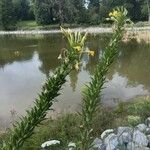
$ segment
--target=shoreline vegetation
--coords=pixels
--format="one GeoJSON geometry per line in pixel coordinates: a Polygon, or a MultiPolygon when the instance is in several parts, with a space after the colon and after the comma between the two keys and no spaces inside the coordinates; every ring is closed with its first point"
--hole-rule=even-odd
{"type": "MultiPolygon", "coordinates": [[[[34,21],[21,21],[17,23],[16,28],[15,30],[0,30],[0,35],[15,34],[44,34],[57,33],[61,33],[60,26],[64,27],[65,28],[69,28],[74,32],[78,31],[82,32],[95,33],[111,33],[112,31],[112,24],[101,24],[97,25],[81,24],[69,24],[65,23],[61,25],[61,24],[42,25],[39,25],[34,21]]],[[[130,31],[136,32],[137,31],[150,31],[150,22],[138,22],[134,24],[132,28],[129,24],[127,27],[127,30],[130,31]]]]}
{"type": "MultiPolygon", "coordinates": [[[[46,34],[57,33],[61,33],[61,30],[59,29],[51,29],[47,30],[41,29],[43,30],[39,29],[34,29],[32,30],[22,30],[6,31],[0,31],[0,35],[12,35],[10,34],[14,35],[27,34],[46,34]]],[[[82,26],[84,27],[76,27],[71,29],[71,31],[76,32],[78,31],[82,33],[88,32],[86,33],[95,33],[93,34],[100,33],[112,33],[112,28],[110,27],[102,27],[96,26],[86,27],[82,26]]],[[[130,32],[148,32],[147,35],[150,31],[150,26],[146,26],[144,27],[136,27],[130,28],[132,27],[127,27],[126,30],[130,32]]]]}
{"type": "MultiPolygon", "coordinates": [[[[127,33],[127,38],[125,35],[125,38],[124,42],[128,42],[129,39],[136,39],[138,43],[139,42],[143,41],[143,40],[149,43],[150,41],[150,26],[138,27],[134,26],[133,28],[129,27],[126,29],[127,33]]],[[[58,27],[58,29],[42,30],[38,29],[32,30],[24,30],[8,31],[0,31],[0,35],[33,35],[50,34],[57,34],[61,33],[61,31],[58,27]]],[[[71,30],[71,31],[76,32],[78,31],[82,33],[96,34],[107,33],[111,33],[113,32],[111,27],[104,27],[94,26],[88,27],[82,26],[84,27],[73,27],[71,30]]]]}
{"type": "MultiPolygon", "coordinates": [[[[43,121],[41,125],[35,129],[35,133],[24,145],[22,149],[23,150],[29,149],[35,150],[39,149],[42,143],[46,141],[46,140],[53,139],[60,140],[62,144],[60,145],[62,150],[65,150],[66,145],[66,141],[68,142],[71,140],[75,142],[77,141],[79,137],[78,133],[77,135],[79,129],[77,126],[81,120],[81,119],[78,114],[72,113],[65,113],[60,115],[55,118],[47,117],[48,118],[44,121],[43,121]]],[[[111,108],[110,108],[103,106],[100,107],[99,110],[94,119],[94,127],[95,131],[93,134],[94,137],[99,137],[103,131],[109,128],[115,129],[119,126],[127,126],[128,124],[127,118],[130,116],[137,116],[141,118],[141,122],[143,122],[146,118],[150,116],[150,96],[140,96],[135,98],[134,98],[129,102],[120,102],[117,107],[111,108]]],[[[4,132],[0,132],[0,141],[8,135],[4,132]]],[[[60,148],[56,149],[54,150],[60,150],[58,149],[60,148]]],[[[1,142],[0,145],[1,147],[1,142]]]]}

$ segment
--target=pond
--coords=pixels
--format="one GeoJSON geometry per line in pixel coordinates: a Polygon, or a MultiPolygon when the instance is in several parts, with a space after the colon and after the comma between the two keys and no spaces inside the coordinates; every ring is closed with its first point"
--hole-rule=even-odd
{"type": "MultiPolygon", "coordinates": [[[[7,127],[17,116],[24,115],[26,109],[33,105],[33,102],[39,92],[40,92],[42,84],[48,75],[48,74],[53,72],[60,63],[57,58],[60,52],[60,50],[66,46],[65,38],[60,34],[48,34],[46,35],[6,35],[0,36],[0,127],[7,127]]],[[[112,65],[108,74],[106,83],[102,95],[102,102],[107,106],[112,106],[116,105],[120,101],[127,101],[137,96],[144,95],[148,95],[150,91],[150,43],[144,41],[138,42],[135,40],[128,42],[122,42],[119,48],[120,51],[118,59],[112,65]]],[[[55,99],[59,102],[54,104],[53,108],[55,109],[54,114],[58,114],[68,112],[72,112],[80,109],[81,96],[81,92],[84,86],[84,84],[90,81],[90,77],[93,73],[96,62],[101,57],[106,45],[109,41],[111,34],[95,34],[88,37],[86,44],[86,48],[91,50],[95,50],[96,55],[92,58],[84,57],[83,60],[84,64],[79,72],[73,71],[67,78],[67,83],[63,86],[62,95],[55,99]]]]}

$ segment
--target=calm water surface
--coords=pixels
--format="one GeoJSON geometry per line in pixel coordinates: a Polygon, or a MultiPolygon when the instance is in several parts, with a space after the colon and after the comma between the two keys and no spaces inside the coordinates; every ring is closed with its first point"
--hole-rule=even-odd
{"type": "MultiPolygon", "coordinates": [[[[44,35],[4,36],[0,36],[0,126],[5,127],[10,124],[15,116],[23,115],[26,109],[33,105],[33,102],[36,97],[37,93],[39,93],[41,89],[41,85],[44,81],[48,74],[53,72],[56,67],[60,64],[59,60],[57,58],[60,52],[60,49],[66,46],[65,39],[59,34],[51,34],[49,35],[44,35]]],[[[103,91],[102,100],[105,105],[112,106],[120,101],[126,101],[137,96],[142,95],[149,95],[150,91],[150,42],[144,42],[138,43],[135,41],[125,43],[121,43],[119,57],[115,63],[113,64],[107,77],[107,82],[103,91]]],[[[95,50],[96,54],[94,58],[83,57],[84,65],[80,72],[73,72],[67,77],[68,81],[63,87],[62,95],[56,99],[60,101],[54,105],[55,113],[69,112],[79,109],[79,105],[81,100],[81,91],[84,84],[90,80],[89,76],[93,74],[94,67],[97,61],[101,56],[105,47],[109,40],[111,35],[107,34],[101,34],[97,35],[90,35],[86,43],[86,48],[93,50],[95,50]]]]}

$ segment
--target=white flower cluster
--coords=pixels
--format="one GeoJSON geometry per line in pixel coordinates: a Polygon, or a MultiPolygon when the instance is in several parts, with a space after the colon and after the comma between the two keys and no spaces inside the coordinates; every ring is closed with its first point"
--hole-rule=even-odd
{"type": "MultiPolygon", "coordinates": [[[[43,149],[50,146],[55,145],[59,144],[58,145],[60,144],[60,141],[56,140],[50,140],[45,142],[41,145],[42,150],[43,149]]],[[[68,145],[68,149],[69,148],[68,150],[75,150],[73,149],[76,148],[76,144],[72,142],[71,141],[68,145]]]]}

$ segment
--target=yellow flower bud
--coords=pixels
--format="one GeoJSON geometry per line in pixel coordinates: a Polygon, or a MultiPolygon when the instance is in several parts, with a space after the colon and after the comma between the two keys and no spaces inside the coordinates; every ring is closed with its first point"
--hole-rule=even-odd
{"type": "Polygon", "coordinates": [[[111,11],[109,14],[110,17],[114,15],[113,14],[111,11]]]}
{"type": "Polygon", "coordinates": [[[113,14],[114,17],[117,17],[118,15],[118,11],[114,11],[113,14]]]}
{"type": "Polygon", "coordinates": [[[96,54],[94,53],[96,52],[92,51],[87,52],[90,54],[88,55],[94,56],[96,54]]]}
{"type": "Polygon", "coordinates": [[[73,47],[73,48],[79,52],[82,50],[81,46],[77,46],[73,47]]]}
{"type": "Polygon", "coordinates": [[[75,68],[78,72],[79,68],[79,63],[77,62],[74,67],[75,67],[75,68]]]}

